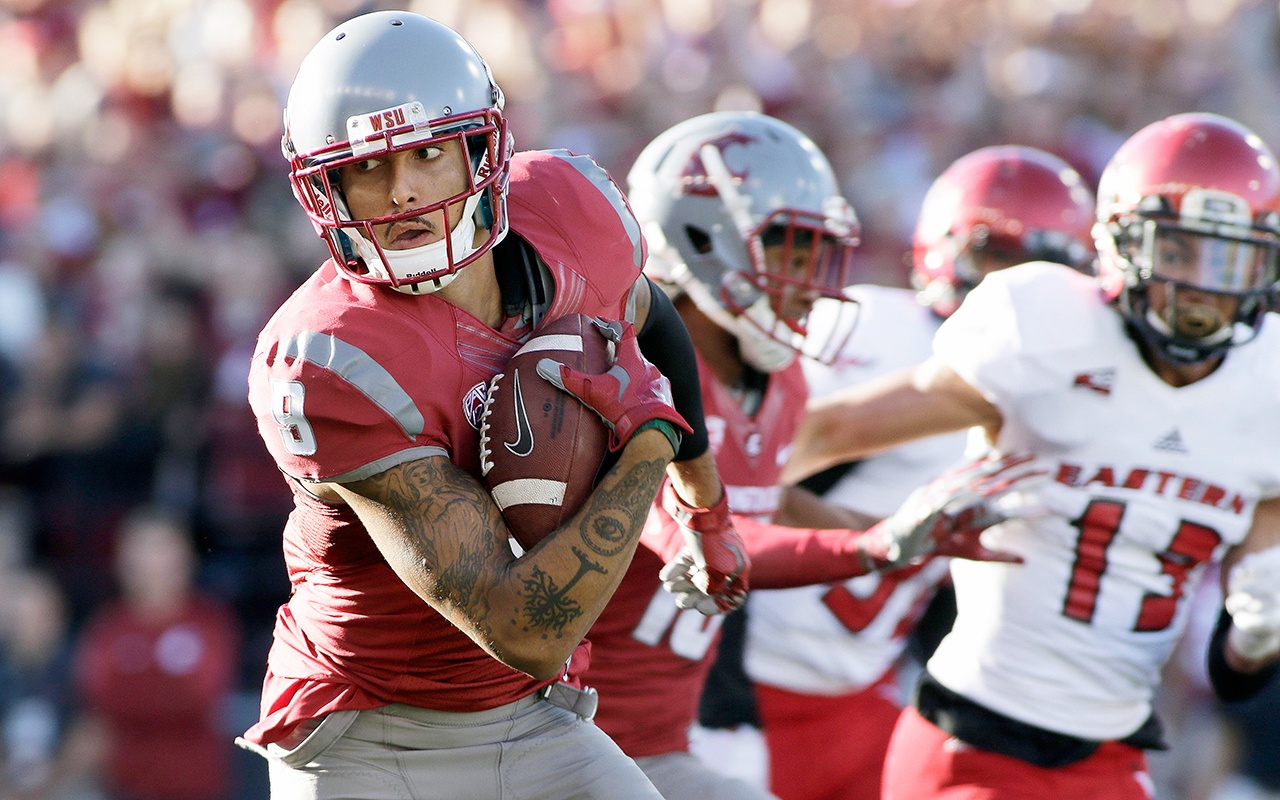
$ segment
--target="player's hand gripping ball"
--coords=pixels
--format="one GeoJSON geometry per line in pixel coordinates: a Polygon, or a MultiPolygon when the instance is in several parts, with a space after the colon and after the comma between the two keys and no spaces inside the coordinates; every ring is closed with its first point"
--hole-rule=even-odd
{"type": "Polygon", "coordinates": [[[598,414],[539,375],[535,366],[546,357],[587,374],[605,373],[612,364],[611,344],[597,329],[591,318],[584,315],[570,315],[545,323],[512,357],[505,368],[489,382],[480,429],[480,455],[482,475],[514,538],[526,551],[576,513],[595,487],[609,448],[610,432],[598,414]]]}

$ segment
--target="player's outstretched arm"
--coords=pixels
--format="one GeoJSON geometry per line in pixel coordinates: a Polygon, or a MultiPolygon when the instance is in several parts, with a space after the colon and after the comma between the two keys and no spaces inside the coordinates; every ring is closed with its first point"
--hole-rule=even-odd
{"type": "Polygon", "coordinates": [[[834,504],[802,485],[788,485],[783,487],[782,500],[774,520],[780,525],[801,528],[816,528],[825,529],[844,528],[866,530],[882,518],[834,504]]]}
{"type": "MultiPolygon", "coordinates": [[[[1016,492],[1032,491],[1045,476],[1026,455],[979,459],[949,472],[913,493],[894,514],[865,530],[799,528],[767,523],[735,515],[733,521],[752,562],[752,587],[759,589],[781,589],[838,581],[878,571],[886,571],[920,563],[933,555],[986,561],[1019,562],[1018,556],[988,548],[981,542],[982,531],[1007,519],[1012,512],[1004,501],[1016,492]]],[[[664,585],[681,607],[705,609],[705,595],[685,577],[680,555],[662,569],[664,585]]]]}
{"type": "Polygon", "coordinates": [[[647,511],[674,450],[665,434],[649,428],[636,435],[578,513],[519,559],[513,555],[507,543],[507,528],[491,497],[476,480],[444,457],[430,457],[398,466],[359,482],[334,488],[356,512],[386,560],[404,583],[499,661],[541,679],[554,678],[598,616],[630,564],[647,511]]]}
{"type": "Polygon", "coordinates": [[[999,410],[951,369],[934,358],[920,364],[826,396],[810,400],[782,478],[785,483],[795,483],[821,470],[923,437],[981,426],[987,429],[993,442],[1002,422],[999,410]]]}

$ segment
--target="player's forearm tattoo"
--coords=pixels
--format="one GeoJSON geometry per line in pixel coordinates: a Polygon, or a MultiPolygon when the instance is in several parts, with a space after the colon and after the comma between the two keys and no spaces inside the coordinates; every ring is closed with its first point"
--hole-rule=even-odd
{"type": "Polygon", "coordinates": [[[610,568],[590,554],[588,550],[604,558],[615,557],[637,538],[665,466],[664,462],[654,461],[635,465],[608,489],[598,489],[591,495],[579,531],[586,550],[575,545],[571,548],[579,563],[575,574],[561,587],[548,572],[536,567],[523,583],[524,615],[528,623],[524,630],[541,629],[544,637],[562,638],[568,626],[583,614],[583,607],[572,590],[588,573],[609,574],[610,568]]]}
{"type": "Polygon", "coordinates": [[[553,635],[557,638],[563,636],[565,628],[583,613],[580,603],[570,594],[575,585],[589,572],[607,573],[603,566],[593,561],[576,546],[571,549],[579,561],[579,566],[574,576],[562,587],[558,586],[552,577],[540,568],[535,567],[529,577],[524,580],[525,615],[529,623],[524,630],[539,629],[544,631],[543,638],[553,635]]]}
{"type": "Polygon", "coordinates": [[[427,459],[407,465],[402,471],[388,471],[382,501],[396,511],[413,537],[415,549],[414,557],[432,570],[438,593],[463,606],[484,601],[484,593],[476,591],[480,576],[497,547],[505,545],[494,532],[502,527],[497,511],[478,485],[458,478],[451,464],[441,459],[427,459]],[[489,509],[489,515],[478,515],[472,512],[457,514],[451,512],[458,503],[472,509],[489,509]],[[456,552],[442,552],[436,541],[456,543],[456,552]]]}
{"type": "Polygon", "coordinates": [[[652,461],[638,464],[619,479],[613,487],[607,490],[599,489],[590,496],[588,512],[581,526],[581,538],[588,548],[604,557],[617,556],[638,534],[644,517],[653,501],[657,485],[665,468],[662,461],[652,461]]]}

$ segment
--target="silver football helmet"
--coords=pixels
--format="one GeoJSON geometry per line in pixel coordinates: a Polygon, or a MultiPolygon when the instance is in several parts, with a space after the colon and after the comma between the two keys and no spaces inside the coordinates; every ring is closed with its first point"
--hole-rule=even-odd
{"type": "Polygon", "coordinates": [[[858,243],[859,225],[852,209],[841,193],[827,158],[806,135],[778,119],[752,112],[716,112],[685,120],[657,136],[639,155],[628,175],[628,197],[651,248],[646,274],[687,294],[703,313],[737,337],[743,360],[758,370],[771,373],[789,365],[798,352],[830,363],[853,327],[838,324],[823,333],[840,332],[840,341],[811,333],[806,324],[812,302],[820,297],[847,300],[841,289],[853,282],[853,252],[858,243]]]}
{"type": "Polygon", "coordinates": [[[290,91],[284,115],[283,153],[289,161],[292,190],[331,252],[338,267],[357,281],[386,285],[413,294],[436,291],[452,280],[456,272],[496,245],[506,233],[505,195],[513,143],[502,115],[504,98],[486,63],[466,40],[446,25],[413,13],[389,11],[365,14],[344,22],[325,35],[303,60],[290,91]],[[460,194],[374,218],[354,219],[343,194],[338,172],[342,166],[403,151],[441,145],[448,140],[459,140],[468,186],[460,194]],[[374,236],[374,227],[442,211],[449,234],[439,241],[411,249],[384,249],[374,236]],[[450,214],[449,206],[462,203],[462,214],[450,214]]]}

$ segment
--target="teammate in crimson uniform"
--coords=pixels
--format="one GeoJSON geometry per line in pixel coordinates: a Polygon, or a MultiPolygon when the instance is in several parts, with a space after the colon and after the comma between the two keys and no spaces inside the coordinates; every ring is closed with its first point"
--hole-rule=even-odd
{"type": "MultiPolygon", "coordinates": [[[[878,800],[884,753],[900,710],[897,665],[912,631],[939,584],[949,579],[946,560],[938,559],[918,567],[857,577],[840,583],[752,593],[743,666],[752,681],[768,750],[771,790],[785,800],[878,800]]],[[[912,281],[917,290],[870,285],[851,286],[845,293],[858,303],[857,326],[832,364],[803,361],[811,392],[818,397],[886,375],[927,358],[937,327],[987,273],[1030,260],[1048,260],[1084,269],[1092,259],[1093,196],[1072,167],[1048,153],[1021,146],[993,146],[969,153],[952,164],[935,180],[925,198],[915,232],[912,281]]],[[[856,513],[850,524],[868,525],[892,513],[912,491],[961,461],[966,434],[957,432],[912,442],[823,474],[824,499],[856,513]]],[[[838,323],[839,303],[819,299],[808,321],[816,330],[838,323]]]]}
{"type": "Polygon", "coordinates": [[[1276,286],[1280,233],[1280,171],[1269,148],[1240,124],[1211,114],[1182,114],[1151,124],[1131,137],[1109,162],[1100,182],[1095,227],[1099,280],[1051,263],[1028,263],[988,275],[940,328],[929,361],[876,384],[817,402],[797,439],[795,462],[813,469],[916,437],[981,425],[996,449],[1031,452],[1050,478],[1039,491],[1022,493],[1023,514],[988,531],[988,545],[1022,556],[1022,564],[952,563],[959,612],[955,625],[930,660],[914,706],[901,715],[886,759],[883,796],[888,800],[1026,798],[1138,800],[1151,792],[1142,749],[1160,741],[1150,702],[1161,669],[1186,622],[1189,591],[1210,561],[1224,560],[1230,616],[1211,656],[1220,691],[1244,694],[1260,686],[1280,654],[1280,452],[1273,444],[1280,439],[1280,321],[1264,311],[1276,286]]]}
{"type": "MultiPolygon", "coordinates": [[[[261,333],[250,373],[250,398],[262,437],[292,489],[296,505],[283,535],[292,599],[279,610],[258,722],[240,741],[268,757],[274,798],[427,797],[627,798],[658,797],[639,770],[589,721],[595,696],[575,687],[587,654],[581,639],[623,576],[664,470],[693,506],[711,507],[723,494],[706,447],[695,376],[679,382],[676,402],[695,425],[695,436],[673,406],[668,380],[638,350],[677,358],[692,347],[670,304],[640,273],[647,250],[619,189],[594,161],[562,151],[514,153],[500,91],[472,45],[436,21],[401,11],[356,16],[324,36],[302,63],[286,104],[284,147],[293,190],[333,255],[287,300],[261,333]],[[589,379],[560,367],[559,381],[610,426],[619,457],[577,515],[519,558],[512,553],[499,511],[478,480],[478,425],[486,384],[541,322],[570,312],[624,321],[612,372],[589,379]]],[[[686,575],[714,597],[745,590],[747,563],[737,558],[725,572],[699,551],[702,569],[686,575]]]]}
{"type": "Polygon", "coordinates": [[[668,485],[646,524],[641,545],[617,592],[591,631],[592,661],[585,680],[601,693],[597,724],[634,758],[667,799],[743,800],[770,796],[761,788],[710,770],[689,753],[688,731],[697,718],[698,701],[715,652],[725,605],[710,604],[681,579],[697,555],[679,551],[691,537],[715,549],[729,518],[751,557],[753,586],[791,586],[854,575],[885,564],[875,532],[802,530],[771,525],[780,502],[779,477],[807,395],[797,351],[813,346],[814,356],[835,351],[805,329],[805,316],[816,295],[836,296],[849,279],[858,226],[823,155],[807,137],[783,122],[759,114],[719,113],[692,118],[659,135],[639,156],[629,175],[629,196],[655,252],[646,270],[676,296],[675,305],[694,338],[711,448],[726,488],[727,501],[708,511],[690,510],[676,487],[668,485]],[[659,579],[660,568],[679,597],[674,599],[659,579]]]}

